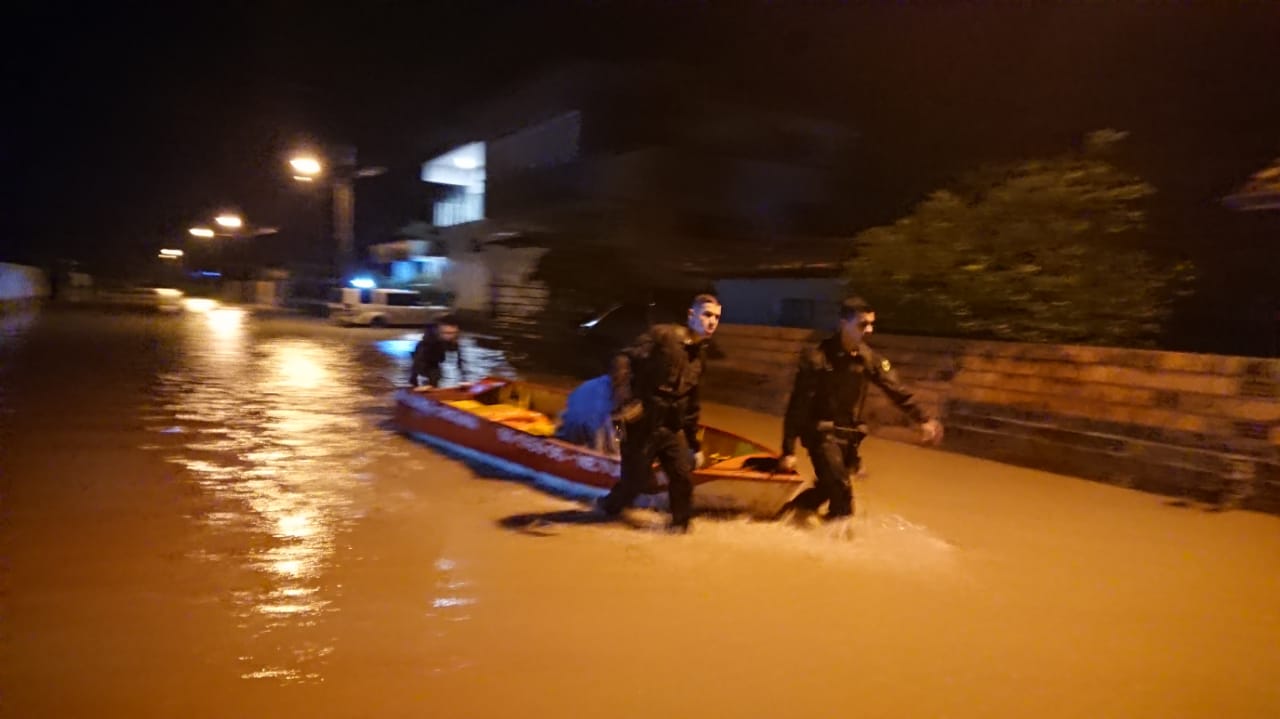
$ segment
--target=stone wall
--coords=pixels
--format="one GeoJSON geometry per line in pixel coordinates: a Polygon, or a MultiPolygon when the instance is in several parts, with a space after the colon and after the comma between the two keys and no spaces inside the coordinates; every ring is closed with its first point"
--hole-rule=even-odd
{"type": "MultiPolygon", "coordinates": [[[[1076,346],[1022,344],[876,335],[871,342],[890,359],[902,378],[915,387],[924,404],[944,420],[947,430],[944,449],[1231,507],[1240,507],[1280,513],[1280,360],[1076,346]]],[[[815,331],[725,324],[716,335],[720,358],[712,360],[704,387],[707,398],[780,415],[788,398],[799,348],[820,338],[815,331]]],[[[874,432],[901,438],[909,421],[876,390],[868,400],[868,417],[874,432]]]]}

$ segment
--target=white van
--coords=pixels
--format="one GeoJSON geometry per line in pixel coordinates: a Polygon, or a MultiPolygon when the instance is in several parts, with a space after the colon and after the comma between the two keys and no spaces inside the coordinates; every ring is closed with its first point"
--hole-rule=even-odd
{"type": "Polygon", "coordinates": [[[401,325],[421,326],[438,317],[449,313],[452,309],[445,305],[427,304],[415,290],[342,288],[335,302],[330,303],[330,318],[339,324],[380,327],[401,325]]]}

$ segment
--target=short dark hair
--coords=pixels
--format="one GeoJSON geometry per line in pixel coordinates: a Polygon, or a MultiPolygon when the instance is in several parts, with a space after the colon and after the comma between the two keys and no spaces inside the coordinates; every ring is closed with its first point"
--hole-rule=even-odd
{"type": "Polygon", "coordinates": [[[690,308],[698,307],[699,305],[711,303],[712,304],[721,304],[717,297],[715,295],[707,293],[702,293],[695,296],[690,304],[690,308]]]}
{"type": "Polygon", "coordinates": [[[842,301],[839,312],[839,319],[844,320],[852,319],[860,314],[864,314],[874,312],[874,310],[868,302],[862,298],[857,296],[851,296],[842,301]]]}
{"type": "Polygon", "coordinates": [[[445,325],[449,325],[457,327],[459,324],[457,316],[453,314],[446,314],[437,318],[434,322],[437,326],[445,325]]]}

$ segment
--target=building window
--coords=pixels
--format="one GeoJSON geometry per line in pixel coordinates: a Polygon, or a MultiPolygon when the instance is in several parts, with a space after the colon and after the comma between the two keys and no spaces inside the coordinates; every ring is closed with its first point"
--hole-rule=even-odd
{"type": "Polygon", "coordinates": [[[433,225],[443,227],[484,220],[486,173],[486,143],[471,143],[456,148],[423,164],[421,179],[425,182],[444,187],[443,195],[433,206],[433,225]]]}
{"type": "Polygon", "coordinates": [[[443,197],[433,205],[433,224],[439,227],[451,226],[480,220],[484,218],[484,197],[483,184],[479,188],[467,187],[450,187],[443,197]]]}

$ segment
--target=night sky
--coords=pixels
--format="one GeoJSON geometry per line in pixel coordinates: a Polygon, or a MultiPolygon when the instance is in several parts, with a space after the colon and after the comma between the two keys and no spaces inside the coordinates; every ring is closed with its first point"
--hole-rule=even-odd
{"type": "Polygon", "coordinates": [[[669,60],[751,102],[846,122],[859,134],[857,189],[849,199],[863,225],[892,220],[931,189],[979,163],[1063,151],[1088,130],[1110,126],[1132,132],[1121,160],[1161,190],[1154,220],[1167,246],[1197,256],[1248,247],[1276,223],[1227,213],[1218,199],[1280,153],[1280,3],[1046,3],[1031,11],[1005,3],[855,4],[839,9],[794,9],[811,3],[755,3],[750,10],[707,10],[702,3],[561,4],[365,3],[347,13],[317,11],[312,3],[268,2],[185,8],[75,10],[59,4],[20,11],[7,22],[5,140],[6,219],[0,258],[44,262],[59,256],[117,267],[184,239],[184,229],[223,206],[240,208],[251,222],[283,227],[272,242],[277,253],[300,253],[324,229],[326,201],[291,182],[282,167],[290,147],[308,139],[356,144],[364,162],[389,166],[389,175],[361,183],[358,192],[362,243],[392,228],[421,206],[414,172],[427,151],[420,140],[467,105],[550,65],[569,60],[669,60]]]}

